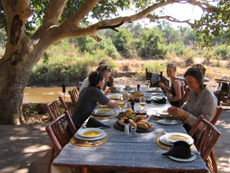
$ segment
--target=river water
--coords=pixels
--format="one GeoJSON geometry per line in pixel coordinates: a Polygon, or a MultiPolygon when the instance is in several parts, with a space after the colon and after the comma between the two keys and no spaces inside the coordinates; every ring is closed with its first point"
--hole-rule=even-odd
{"type": "Polygon", "coordinates": [[[74,86],[70,87],[66,87],[66,91],[65,95],[62,91],[62,87],[26,87],[24,91],[24,94],[23,103],[46,103],[51,102],[55,100],[60,96],[65,100],[63,101],[71,101],[70,96],[68,93],[68,91],[73,89],[76,87],[74,86]]]}

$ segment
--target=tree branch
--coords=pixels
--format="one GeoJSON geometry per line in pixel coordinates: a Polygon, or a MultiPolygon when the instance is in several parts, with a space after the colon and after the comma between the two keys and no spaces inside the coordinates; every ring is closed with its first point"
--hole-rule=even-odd
{"type": "Polygon", "coordinates": [[[113,19],[105,20],[99,22],[88,27],[83,28],[79,28],[76,24],[78,24],[83,17],[93,8],[98,0],[87,0],[85,4],[73,15],[66,20],[62,25],[63,26],[58,27],[58,31],[56,32],[60,33],[60,30],[62,30],[62,34],[66,35],[61,37],[78,37],[90,35],[94,38],[98,38],[94,35],[98,30],[105,29],[112,29],[116,31],[117,31],[116,28],[124,24],[125,23],[131,23],[140,19],[144,18],[150,13],[158,8],[159,8],[168,4],[175,3],[175,1],[173,0],[163,1],[158,3],[154,3],[153,5],[138,13],[134,15],[125,17],[121,17],[113,19]],[[67,28],[67,25],[73,25],[73,21],[74,19],[74,24],[75,26],[70,27],[68,26],[67,28]],[[85,6],[85,5],[90,2],[87,1],[91,1],[90,5],[85,6]],[[78,15],[82,14],[80,18],[78,15]],[[81,11],[85,12],[81,13],[81,11]],[[94,3],[94,4],[91,3],[95,2],[94,3]]]}
{"type": "Polygon", "coordinates": [[[50,3],[49,7],[43,19],[43,25],[49,25],[47,26],[58,24],[58,22],[62,14],[64,8],[68,0],[52,0],[50,3]]]}
{"type": "MultiPolygon", "coordinates": [[[[186,23],[191,26],[195,28],[199,28],[203,26],[207,26],[211,28],[215,28],[220,26],[220,24],[213,25],[207,24],[202,24],[202,25],[189,22],[189,20],[185,20],[181,21],[177,19],[170,16],[160,16],[150,15],[150,14],[146,17],[149,19],[154,20],[161,19],[165,19],[171,22],[178,23],[186,23]]],[[[230,25],[225,25],[225,27],[229,26],[230,25]]]]}
{"type": "Polygon", "coordinates": [[[67,19],[66,20],[66,21],[61,24],[62,26],[60,27],[65,26],[70,26],[74,24],[75,26],[79,26],[78,25],[83,18],[93,9],[99,0],[86,0],[86,1],[82,6],[81,8],[80,6],[80,9],[67,19]]]}

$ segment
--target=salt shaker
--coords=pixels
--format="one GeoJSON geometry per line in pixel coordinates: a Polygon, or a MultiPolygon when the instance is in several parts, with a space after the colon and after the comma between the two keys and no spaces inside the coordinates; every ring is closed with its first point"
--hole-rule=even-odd
{"type": "Polygon", "coordinates": [[[129,119],[125,119],[125,121],[124,119],[125,127],[124,131],[125,135],[129,135],[129,121],[130,123],[129,119]]]}
{"type": "Polygon", "coordinates": [[[131,134],[134,138],[136,135],[136,127],[131,127],[131,134]]]}

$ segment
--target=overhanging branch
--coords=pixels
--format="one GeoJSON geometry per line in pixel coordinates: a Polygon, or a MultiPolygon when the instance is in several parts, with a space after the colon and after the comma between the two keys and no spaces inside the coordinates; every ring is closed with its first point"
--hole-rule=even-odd
{"type": "Polygon", "coordinates": [[[50,3],[50,4],[46,13],[43,19],[43,25],[50,25],[48,26],[58,24],[58,22],[62,14],[64,8],[68,0],[52,0],[50,3]]]}
{"type": "Polygon", "coordinates": [[[211,28],[216,28],[221,26],[223,27],[227,27],[230,25],[225,25],[221,24],[223,25],[217,24],[212,24],[214,25],[206,24],[197,24],[193,23],[188,20],[184,20],[182,21],[177,19],[170,16],[162,16],[150,15],[150,14],[146,17],[149,19],[154,20],[161,19],[165,19],[171,22],[180,23],[186,23],[191,26],[195,28],[199,28],[203,26],[207,26],[211,28]]]}

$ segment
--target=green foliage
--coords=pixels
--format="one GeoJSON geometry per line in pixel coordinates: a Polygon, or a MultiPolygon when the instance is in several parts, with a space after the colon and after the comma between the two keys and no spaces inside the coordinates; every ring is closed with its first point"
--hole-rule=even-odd
{"type": "Polygon", "coordinates": [[[228,45],[230,42],[230,30],[229,26],[230,10],[230,5],[229,0],[220,0],[222,1],[218,1],[217,5],[210,6],[211,10],[207,11],[206,12],[204,16],[198,21],[196,21],[196,25],[201,27],[194,27],[195,30],[197,35],[200,36],[200,43],[201,47],[205,47],[206,46],[211,47],[214,40],[214,37],[220,37],[222,41],[226,39],[228,40],[228,45]]]}
{"type": "Polygon", "coordinates": [[[216,47],[215,50],[215,55],[223,57],[221,59],[225,60],[229,60],[230,58],[230,46],[220,45],[216,47]]]}
{"type": "Polygon", "coordinates": [[[207,60],[208,64],[212,58],[213,60],[213,51],[209,50],[207,51],[205,51],[203,56],[205,56],[203,57],[207,60]]]}
{"type": "Polygon", "coordinates": [[[88,75],[89,67],[93,65],[96,66],[96,63],[95,59],[91,58],[79,59],[72,57],[54,57],[49,59],[49,62],[44,64],[45,63],[40,62],[34,67],[29,79],[28,83],[34,83],[41,82],[45,83],[54,82],[59,82],[61,81],[67,83],[73,81],[82,80],[88,75]]]}
{"type": "Polygon", "coordinates": [[[167,47],[169,53],[172,54],[176,54],[174,55],[179,56],[183,55],[183,52],[185,48],[185,46],[182,41],[180,42],[174,43],[170,43],[167,47]]]}
{"type": "Polygon", "coordinates": [[[114,33],[113,43],[117,49],[118,52],[120,52],[120,54],[126,57],[128,57],[132,56],[132,51],[131,53],[132,48],[133,36],[131,32],[129,31],[131,30],[126,29],[122,27],[123,28],[119,28],[119,32],[114,33]]]}
{"type": "Polygon", "coordinates": [[[111,57],[115,59],[118,59],[120,56],[118,52],[111,39],[109,38],[101,38],[103,39],[99,42],[96,41],[92,38],[88,36],[86,37],[84,37],[76,38],[78,49],[81,53],[85,53],[86,52],[90,54],[94,54],[98,53],[98,51],[102,50],[104,54],[111,57]]]}
{"type": "Polygon", "coordinates": [[[148,71],[153,72],[160,73],[161,71],[165,71],[166,69],[166,65],[168,64],[163,63],[156,62],[152,63],[144,63],[143,68],[143,70],[144,72],[147,67],[148,71]]]}
{"type": "Polygon", "coordinates": [[[188,66],[192,65],[194,62],[194,58],[197,54],[197,52],[196,51],[189,48],[185,48],[187,49],[184,49],[183,54],[183,56],[186,60],[185,61],[188,66]]]}
{"type": "Polygon", "coordinates": [[[138,49],[141,56],[146,58],[150,58],[156,56],[154,57],[158,57],[162,58],[167,53],[167,49],[163,44],[163,40],[161,34],[163,33],[156,28],[152,29],[146,28],[145,29],[141,35],[141,37],[138,44],[138,49]]]}

